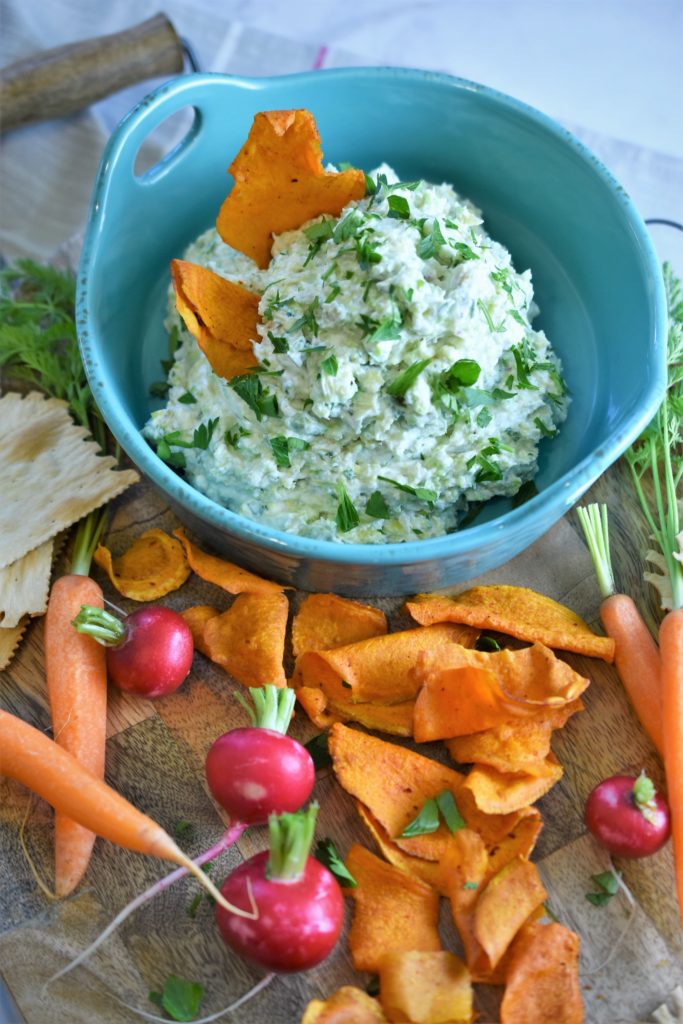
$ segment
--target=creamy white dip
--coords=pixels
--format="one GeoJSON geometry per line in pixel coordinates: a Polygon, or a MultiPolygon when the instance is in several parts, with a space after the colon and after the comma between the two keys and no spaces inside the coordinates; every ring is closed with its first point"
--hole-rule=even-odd
{"type": "Polygon", "coordinates": [[[229,382],[217,376],[176,313],[172,292],[167,327],[178,332],[179,342],[170,372],[167,405],[153,414],[143,431],[163,456],[183,465],[186,477],[202,493],[235,512],[289,533],[347,542],[382,543],[437,536],[455,530],[470,504],[498,495],[514,495],[536,473],[539,440],[553,435],[566,415],[568,401],[559,363],[544,333],[530,326],[535,313],[530,270],[518,274],[507,250],[485,233],[480,212],[447,184],[403,183],[384,165],[376,174],[377,192],[349,205],[338,219],[323,217],[274,239],[272,261],[265,271],[221,241],[213,228],[202,235],[183,256],[261,294],[261,342],[253,346],[262,371],[252,378],[229,382]]]}

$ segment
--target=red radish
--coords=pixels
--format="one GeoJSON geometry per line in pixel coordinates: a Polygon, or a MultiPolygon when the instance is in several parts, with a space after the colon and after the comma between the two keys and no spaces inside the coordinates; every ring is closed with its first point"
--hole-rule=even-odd
{"type": "Polygon", "coordinates": [[[211,747],[206,758],[206,776],[212,795],[229,814],[232,821],[238,821],[246,825],[265,824],[271,814],[298,811],[309,798],[315,781],[315,768],[309,752],[294,739],[286,735],[296,696],[292,690],[268,685],[260,689],[250,689],[256,711],[245,705],[252,719],[252,726],[233,730],[220,736],[211,747]]]}
{"type": "Polygon", "coordinates": [[[644,771],[637,777],[618,775],[607,779],[594,788],[587,800],[585,811],[586,824],[596,840],[611,853],[618,856],[636,858],[648,856],[658,851],[666,842],[670,834],[670,816],[668,807],[662,796],[656,792],[653,784],[644,771]]]}
{"type": "Polygon", "coordinates": [[[107,670],[109,678],[122,690],[135,693],[148,698],[158,698],[174,692],[185,680],[191,668],[194,646],[191,632],[181,615],[170,609],[155,604],[135,611],[121,620],[100,608],[84,605],[72,623],[78,631],[92,637],[107,648],[107,670]]]}
{"type": "Polygon", "coordinates": [[[227,879],[220,890],[235,906],[249,908],[249,897],[252,893],[259,917],[250,920],[225,912],[220,906],[216,906],[216,920],[223,939],[235,952],[257,964],[278,972],[293,972],[311,969],[330,954],[340,935],[344,917],[343,897],[337,881],[329,870],[309,855],[318,807],[313,803],[307,810],[293,814],[273,815],[269,820],[270,850],[259,853],[241,865],[227,879]]]}

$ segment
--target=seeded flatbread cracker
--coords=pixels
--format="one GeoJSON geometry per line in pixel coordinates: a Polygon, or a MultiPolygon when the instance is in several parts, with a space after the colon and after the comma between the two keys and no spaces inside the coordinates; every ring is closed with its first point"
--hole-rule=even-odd
{"type": "Polygon", "coordinates": [[[0,629],[14,628],[25,614],[36,615],[46,611],[53,553],[54,541],[50,539],[4,568],[0,570],[0,629]]]}
{"type": "Polygon", "coordinates": [[[18,625],[10,629],[0,630],[0,672],[8,667],[29,621],[28,617],[25,617],[18,625]]]}
{"type": "Polygon", "coordinates": [[[23,399],[18,393],[8,393],[0,399],[0,421],[3,427],[3,445],[0,451],[0,569],[7,566],[113,498],[139,479],[138,474],[131,470],[116,471],[116,461],[109,456],[100,456],[97,442],[86,440],[89,432],[73,423],[64,402],[32,392],[23,399]]]}

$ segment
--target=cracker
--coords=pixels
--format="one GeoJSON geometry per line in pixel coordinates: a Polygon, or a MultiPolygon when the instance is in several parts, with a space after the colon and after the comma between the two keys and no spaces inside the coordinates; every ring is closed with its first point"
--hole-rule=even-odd
{"type": "Polygon", "coordinates": [[[28,623],[29,619],[26,616],[16,627],[0,630],[0,671],[6,669],[10,663],[14,655],[28,623]]]}
{"type": "Polygon", "coordinates": [[[32,392],[24,398],[15,392],[0,397],[0,419],[3,425],[3,445],[0,454],[0,488],[3,500],[0,506],[0,568],[6,567],[95,509],[105,504],[140,478],[134,470],[115,471],[117,463],[111,456],[100,456],[97,443],[89,439],[87,430],[73,424],[66,403],[32,392]]]}
{"type": "Polygon", "coordinates": [[[51,538],[4,568],[0,570],[0,629],[10,629],[16,626],[25,614],[34,615],[42,614],[46,611],[54,545],[51,538]]]}

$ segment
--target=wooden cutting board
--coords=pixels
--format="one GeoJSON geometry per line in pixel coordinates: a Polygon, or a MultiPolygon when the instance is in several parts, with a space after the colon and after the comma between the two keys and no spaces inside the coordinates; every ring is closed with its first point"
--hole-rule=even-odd
{"type": "MultiPolygon", "coordinates": [[[[52,882],[52,811],[17,784],[0,779],[0,975],[27,1024],[122,1024],[140,1019],[118,1002],[119,998],[149,1013],[159,1012],[147,998],[172,972],[205,985],[202,1015],[228,1005],[264,975],[233,956],[218,938],[210,905],[203,898],[193,919],[186,912],[199,887],[186,879],[131,917],[88,963],[43,991],[45,981],[92,940],[122,906],[166,871],[166,866],[98,840],[89,872],[77,893],[61,903],[48,899],[35,882],[20,843],[20,827],[28,813],[24,840],[36,869],[49,886],[52,882]]],[[[585,697],[586,710],[555,735],[554,749],[566,771],[560,783],[539,802],[545,825],[534,856],[547,889],[553,913],[582,936],[582,982],[587,1020],[594,1024],[628,1024],[647,1019],[683,979],[683,938],[676,911],[670,846],[648,860],[618,863],[637,903],[632,910],[621,894],[601,909],[584,899],[592,887],[590,876],[607,868],[607,859],[585,832],[582,813],[586,795],[599,780],[619,771],[637,772],[644,766],[659,786],[663,780],[662,766],[627,703],[614,670],[602,662],[568,655],[566,660],[593,681],[585,697]]],[[[107,781],[171,832],[181,819],[193,824],[181,843],[196,856],[218,838],[224,825],[206,790],[202,767],[208,746],[220,733],[244,722],[244,713],[231,694],[238,684],[198,654],[189,681],[174,695],[153,703],[110,692],[107,781]]],[[[597,627],[599,594],[573,512],[531,548],[482,580],[531,586],[567,604],[597,627]]],[[[250,1003],[228,1017],[239,1024],[297,1024],[309,998],[327,995],[344,983],[365,987],[370,977],[354,972],[344,938],[328,961],[308,974],[277,978],[250,1003]]],[[[641,557],[647,541],[623,464],[615,466],[599,481],[588,497],[608,501],[612,520],[612,547],[617,579],[656,622],[654,595],[643,585],[641,557]]],[[[49,728],[43,668],[43,624],[33,622],[13,663],[0,676],[0,705],[39,727],[49,728]]],[[[142,482],[116,502],[107,542],[117,554],[145,529],[178,525],[160,493],[142,482]]],[[[349,799],[328,769],[318,775],[315,794],[321,805],[317,835],[332,837],[343,854],[354,840],[374,848],[349,799]]],[[[179,610],[200,602],[226,607],[230,596],[194,576],[164,602],[179,610]]],[[[214,865],[213,877],[219,881],[243,858],[268,845],[264,829],[253,829],[214,865]]],[[[497,1021],[501,989],[477,985],[476,1005],[485,1021],[497,1021]]],[[[409,625],[398,599],[380,601],[394,630],[409,625]]],[[[292,734],[305,741],[318,731],[300,713],[293,724],[292,734]]],[[[444,944],[457,951],[459,943],[445,908],[442,916],[444,944]]],[[[105,594],[128,612],[133,606],[105,585],[105,594]]],[[[444,757],[437,743],[420,749],[434,757],[444,757]]],[[[295,608],[303,595],[291,598],[295,608]]]]}

